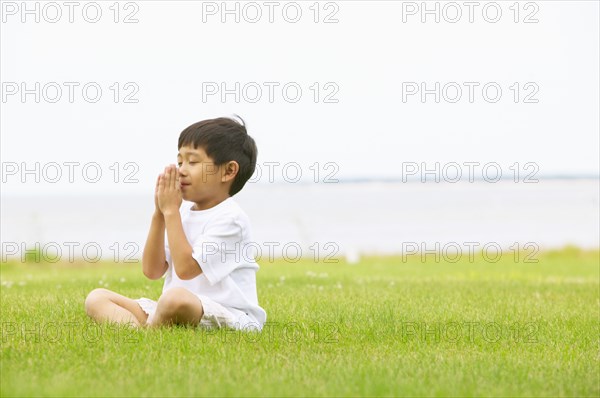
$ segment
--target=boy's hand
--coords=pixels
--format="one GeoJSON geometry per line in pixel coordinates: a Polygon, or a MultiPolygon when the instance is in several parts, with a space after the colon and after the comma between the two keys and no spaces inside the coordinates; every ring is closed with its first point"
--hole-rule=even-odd
{"type": "Polygon", "coordinates": [[[159,174],[156,181],[155,192],[154,200],[155,202],[155,213],[158,215],[163,216],[159,206],[158,196],[159,190],[159,186],[160,178],[162,174],[159,174]]]}
{"type": "Polygon", "coordinates": [[[161,212],[165,215],[178,212],[182,202],[182,197],[177,176],[177,171],[174,165],[170,165],[165,168],[165,172],[159,176],[158,185],[158,191],[157,196],[158,206],[161,212]]]}

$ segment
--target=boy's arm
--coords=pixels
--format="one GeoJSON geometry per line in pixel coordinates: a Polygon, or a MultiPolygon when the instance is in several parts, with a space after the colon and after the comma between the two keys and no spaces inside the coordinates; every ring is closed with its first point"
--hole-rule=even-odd
{"type": "Polygon", "coordinates": [[[164,243],[165,221],[163,215],[155,212],[153,215],[149,232],[143,253],[142,263],[144,275],[150,279],[155,280],[163,276],[169,265],[167,264],[164,243]]]}
{"type": "Polygon", "coordinates": [[[197,262],[192,256],[192,248],[188,241],[183,229],[180,213],[178,211],[174,212],[168,212],[164,215],[169,246],[173,263],[174,269],[178,277],[183,280],[189,280],[201,274],[202,270],[197,262]]]}
{"type": "Polygon", "coordinates": [[[188,241],[183,228],[179,209],[182,203],[182,196],[177,184],[176,170],[173,164],[165,169],[165,173],[159,176],[158,197],[158,201],[160,209],[164,217],[164,223],[167,233],[167,237],[173,263],[174,269],[178,277],[183,280],[189,280],[201,274],[202,270],[197,262],[192,256],[192,248],[188,241]]]}
{"type": "Polygon", "coordinates": [[[145,276],[152,280],[159,279],[166,272],[168,265],[166,258],[164,243],[165,223],[163,215],[158,206],[158,197],[159,177],[156,184],[155,195],[155,211],[153,215],[149,232],[143,253],[142,262],[143,272],[145,276]]]}

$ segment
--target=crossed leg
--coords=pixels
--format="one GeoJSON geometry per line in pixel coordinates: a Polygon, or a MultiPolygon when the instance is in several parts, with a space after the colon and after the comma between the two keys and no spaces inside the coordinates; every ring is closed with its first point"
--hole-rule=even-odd
{"type": "Polygon", "coordinates": [[[138,327],[150,326],[155,327],[174,324],[181,324],[198,325],[204,313],[202,303],[194,294],[183,288],[172,288],[165,292],[158,300],[156,312],[151,323],[147,323],[148,316],[136,301],[104,288],[98,288],[90,292],[85,301],[86,313],[97,322],[113,322],[138,327]]]}
{"type": "Polygon", "coordinates": [[[89,293],[85,301],[85,309],[87,314],[93,319],[98,322],[112,322],[121,324],[125,324],[136,327],[145,325],[147,320],[148,316],[142,309],[138,303],[134,300],[104,288],[97,288],[89,293]]]}
{"type": "Polygon", "coordinates": [[[162,294],[158,301],[156,312],[149,326],[156,327],[164,325],[179,324],[190,325],[195,326],[199,324],[204,312],[202,304],[199,298],[186,289],[177,287],[168,290],[162,294]]]}

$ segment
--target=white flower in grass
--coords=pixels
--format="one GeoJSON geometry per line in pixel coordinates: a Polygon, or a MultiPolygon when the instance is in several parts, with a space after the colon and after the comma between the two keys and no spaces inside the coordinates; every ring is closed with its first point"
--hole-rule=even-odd
{"type": "Polygon", "coordinates": [[[321,273],[317,276],[320,278],[328,278],[328,273],[321,273]]]}
{"type": "Polygon", "coordinates": [[[55,286],[57,287],[55,288],[59,289],[63,286],[60,284],[59,284],[55,286]]]}
{"type": "Polygon", "coordinates": [[[279,280],[281,281],[279,282],[284,282],[286,278],[284,277],[286,276],[280,276],[279,280]]]}
{"type": "Polygon", "coordinates": [[[18,285],[21,286],[25,286],[26,284],[26,282],[24,281],[19,281],[18,285]]]}
{"type": "Polygon", "coordinates": [[[119,281],[122,283],[123,283],[127,280],[123,277],[121,277],[119,281]]]}
{"type": "Polygon", "coordinates": [[[99,282],[99,285],[103,285],[104,283],[104,281],[103,280],[99,280],[98,284],[99,282]]]}

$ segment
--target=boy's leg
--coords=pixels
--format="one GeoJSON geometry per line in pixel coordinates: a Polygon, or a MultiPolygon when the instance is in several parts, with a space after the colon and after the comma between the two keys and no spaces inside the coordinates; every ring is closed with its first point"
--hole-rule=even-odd
{"type": "Polygon", "coordinates": [[[164,293],[158,300],[157,308],[151,323],[149,326],[156,326],[169,325],[174,323],[179,324],[187,324],[195,326],[199,324],[204,313],[202,303],[198,297],[184,288],[171,288],[164,293]]]}
{"type": "Polygon", "coordinates": [[[99,322],[107,321],[136,326],[145,326],[148,316],[142,309],[138,303],[134,300],[104,288],[98,288],[90,292],[85,301],[85,305],[86,313],[93,319],[99,322]]]}

